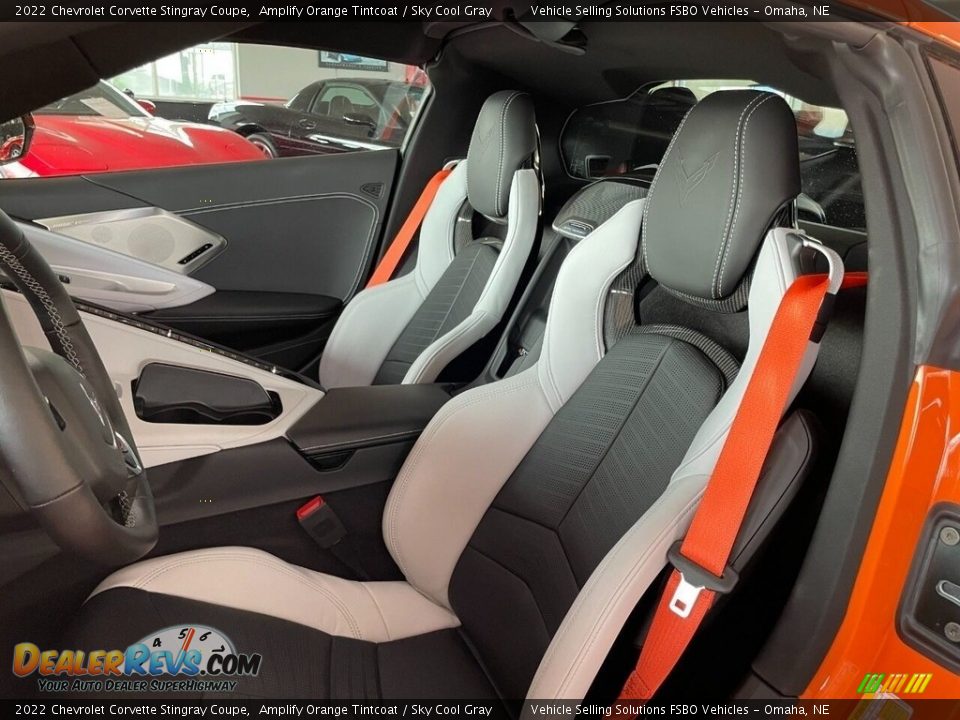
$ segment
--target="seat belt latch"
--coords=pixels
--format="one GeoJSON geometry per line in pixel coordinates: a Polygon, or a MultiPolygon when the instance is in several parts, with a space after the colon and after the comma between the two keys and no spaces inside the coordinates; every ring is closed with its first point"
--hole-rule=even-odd
{"type": "Polygon", "coordinates": [[[327,549],[336,545],[346,536],[346,531],[343,525],[331,507],[327,505],[322,496],[316,496],[299,508],[296,512],[297,520],[301,526],[314,540],[322,548],[327,549]]]}
{"type": "Polygon", "coordinates": [[[672,545],[667,554],[668,560],[680,574],[680,581],[669,603],[670,611],[682,618],[688,618],[702,591],[706,589],[718,594],[727,594],[733,590],[739,579],[738,573],[729,565],[725,568],[722,576],[717,576],[690,560],[681,553],[682,539],[672,545]]]}

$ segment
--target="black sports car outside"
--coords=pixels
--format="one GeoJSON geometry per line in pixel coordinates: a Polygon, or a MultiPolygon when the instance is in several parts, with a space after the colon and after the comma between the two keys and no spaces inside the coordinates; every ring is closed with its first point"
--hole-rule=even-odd
{"type": "Polygon", "coordinates": [[[242,135],[259,147],[269,157],[346,152],[362,149],[396,148],[400,145],[410,124],[425,97],[426,88],[401,81],[361,78],[333,78],[315,82],[305,87],[284,105],[240,100],[214,104],[209,113],[209,121],[242,135]]]}

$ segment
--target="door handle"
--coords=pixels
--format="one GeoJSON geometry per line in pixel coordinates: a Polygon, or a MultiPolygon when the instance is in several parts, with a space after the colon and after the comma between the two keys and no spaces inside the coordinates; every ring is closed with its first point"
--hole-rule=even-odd
{"type": "Polygon", "coordinates": [[[936,588],[937,593],[942,597],[960,607],[960,586],[948,580],[942,580],[937,583],[936,588]]]}
{"type": "Polygon", "coordinates": [[[77,268],[56,266],[56,271],[61,280],[65,279],[70,286],[72,292],[82,296],[82,291],[97,291],[103,293],[128,293],[142,295],[152,295],[156,296],[169,294],[178,288],[175,284],[167,281],[77,268]]]}

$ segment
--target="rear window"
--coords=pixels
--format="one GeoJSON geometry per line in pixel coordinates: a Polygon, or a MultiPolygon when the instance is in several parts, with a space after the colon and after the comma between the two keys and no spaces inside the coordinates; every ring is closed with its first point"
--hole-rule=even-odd
{"type": "Polygon", "coordinates": [[[771,87],[744,80],[711,80],[676,80],[646,87],[622,100],[586,106],[575,111],[567,121],[561,139],[561,151],[567,171],[571,176],[584,179],[625,175],[651,178],[673,135],[687,111],[710,93],[725,90],[752,88],[773,92],[783,97],[794,112],[797,123],[803,193],[807,196],[800,205],[802,218],[848,229],[865,230],[865,214],[853,132],[846,114],[842,109],[811,104],[771,87]]]}

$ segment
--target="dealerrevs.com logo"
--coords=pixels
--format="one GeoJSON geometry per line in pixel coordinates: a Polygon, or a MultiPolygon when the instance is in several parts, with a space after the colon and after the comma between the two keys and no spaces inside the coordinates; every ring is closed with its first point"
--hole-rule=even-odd
{"type": "Polygon", "coordinates": [[[235,690],[240,677],[257,676],[263,659],[260,654],[238,653],[230,639],[216,629],[200,625],[170,626],[147,636],[124,649],[97,649],[88,651],[75,649],[41,650],[37,645],[27,642],[16,644],[13,655],[13,673],[19,677],[37,676],[39,690],[45,692],[227,692],[235,690]]]}

